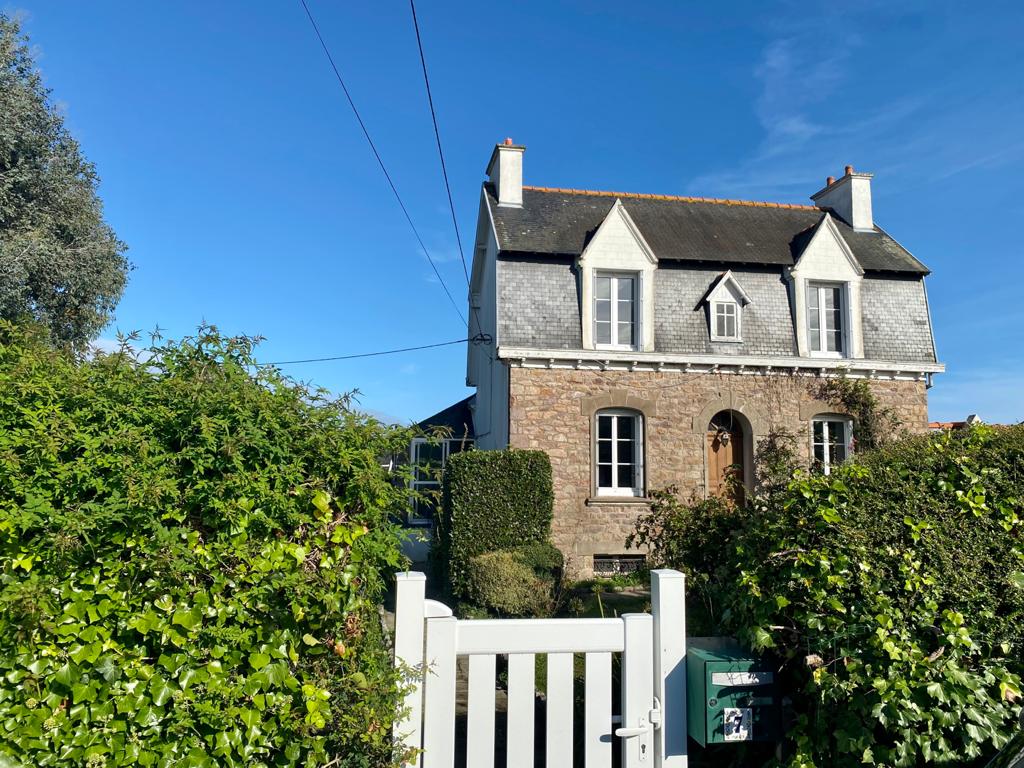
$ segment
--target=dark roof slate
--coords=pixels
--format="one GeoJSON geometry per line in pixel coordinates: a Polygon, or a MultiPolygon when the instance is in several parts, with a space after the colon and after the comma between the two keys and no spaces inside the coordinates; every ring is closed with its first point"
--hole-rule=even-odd
{"type": "MultiPolygon", "coordinates": [[[[498,207],[491,184],[484,184],[501,252],[575,256],[580,254],[618,197],[659,259],[793,266],[826,210],[814,207],[727,201],[709,202],[698,199],[534,188],[524,187],[522,208],[498,207]]],[[[864,270],[928,274],[929,270],[879,227],[875,232],[856,232],[835,214],[831,214],[841,233],[864,270]]]]}
{"type": "Polygon", "coordinates": [[[475,439],[473,421],[472,408],[475,403],[475,395],[471,395],[422,421],[417,426],[424,430],[442,427],[450,429],[452,438],[462,438],[475,439]]]}

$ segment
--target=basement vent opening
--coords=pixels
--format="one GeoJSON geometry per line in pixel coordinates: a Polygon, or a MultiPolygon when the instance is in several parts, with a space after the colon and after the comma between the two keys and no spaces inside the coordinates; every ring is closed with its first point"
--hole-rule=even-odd
{"type": "Polygon", "coordinates": [[[645,565],[646,559],[644,555],[618,555],[600,554],[594,556],[593,567],[594,573],[598,575],[611,575],[632,573],[642,569],[645,565]]]}

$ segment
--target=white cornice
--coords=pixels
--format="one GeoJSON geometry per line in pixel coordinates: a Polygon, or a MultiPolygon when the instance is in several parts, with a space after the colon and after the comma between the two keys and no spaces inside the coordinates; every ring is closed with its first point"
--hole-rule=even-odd
{"type": "Polygon", "coordinates": [[[750,375],[789,374],[908,380],[921,380],[931,374],[945,372],[945,365],[937,363],[879,361],[847,358],[833,359],[775,356],[716,356],[626,352],[598,350],[530,349],[501,346],[497,349],[498,357],[517,367],[596,370],[637,371],[675,371],[695,373],[724,373],[750,375]]]}

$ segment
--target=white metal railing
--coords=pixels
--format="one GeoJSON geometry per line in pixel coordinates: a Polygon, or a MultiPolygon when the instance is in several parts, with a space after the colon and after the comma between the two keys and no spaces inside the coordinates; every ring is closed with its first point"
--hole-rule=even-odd
{"type": "Polygon", "coordinates": [[[613,739],[619,739],[623,768],[687,768],[685,576],[674,570],[656,570],[651,573],[652,614],[627,614],[617,619],[545,619],[457,620],[443,603],[425,599],[426,578],[422,573],[408,572],[397,574],[395,664],[416,671],[405,700],[406,714],[394,727],[396,741],[420,751],[411,768],[452,768],[455,754],[456,686],[457,657],[468,656],[467,732],[466,751],[468,768],[493,768],[495,752],[496,659],[500,654],[508,657],[507,712],[507,768],[532,767],[535,753],[535,656],[546,655],[546,766],[573,766],[573,655],[585,653],[583,755],[587,768],[611,768],[613,739]],[[621,716],[616,729],[612,714],[612,662],[614,653],[621,653],[621,716]]]}

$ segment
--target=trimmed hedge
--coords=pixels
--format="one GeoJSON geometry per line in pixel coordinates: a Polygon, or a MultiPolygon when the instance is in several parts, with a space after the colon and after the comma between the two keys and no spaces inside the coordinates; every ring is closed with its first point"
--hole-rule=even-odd
{"type": "Polygon", "coordinates": [[[550,460],[545,452],[510,449],[498,451],[472,451],[453,455],[447,463],[443,475],[442,508],[437,519],[437,555],[455,595],[466,595],[467,577],[470,559],[486,552],[511,548],[527,543],[548,541],[553,511],[553,492],[550,460]]]}

